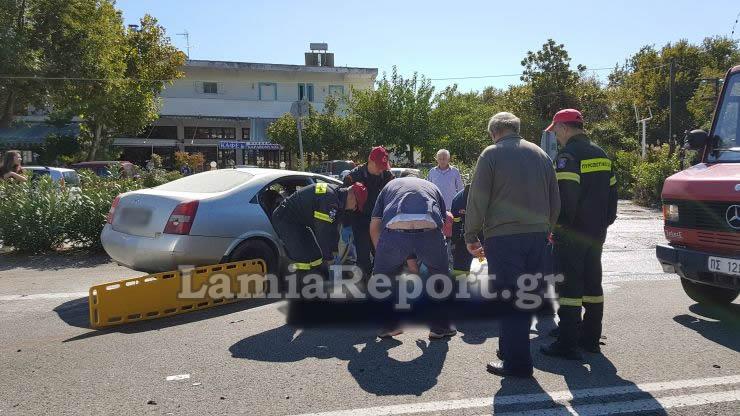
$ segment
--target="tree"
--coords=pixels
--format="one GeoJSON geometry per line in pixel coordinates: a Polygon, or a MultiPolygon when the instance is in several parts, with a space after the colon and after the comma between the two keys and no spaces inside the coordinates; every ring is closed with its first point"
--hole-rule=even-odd
{"type": "Polygon", "coordinates": [[[379,81],[376,90],[354,91],[349,110],[354,113],[359,143],[364,153],[373,145],[385,145],[407,153],[408,163],[413,164],[413,151],[418,147],[424,149],[432,145],[431,141],[430,122],[434,89],[426,78],[415,73],[408,79],[402,78],[394,66],[390,79],[386,75],[379,81]]]}
{"type": "Polygon", "coordinates": [[[532,91],[532,105],[536,113],[540,118],[540,130],[547,126],[547,122],[559,109],[579,107],[579,102],[576,90],[582,73],[586,70],[585,66],[578,65],[576,72],[570,68],[570,58],[563,44],[557,44],[553,39],[549,39],[538,52],[529,51],[521,63],[524,68],[523,73],[520,79],[529,85],[532,91]]]}
{"type": "Polygon", "coordinates": [[[431,159],[435,150],[441,148],[447,148],[457,160],[468,163],[473,163],[485,147],[492,144],[486,130],[488,120],[492,114],[492,106],[484,102],[483,96],[475,92],[462,93],[458,91],[457,85],[449,86],[434,98],[434,107],[430,118],[433,147],[427,149],[426,159],[431,159]]]}
{"type": "MultiPolygon", "coordinates": [[[[343,99],[331,96],[325,99],[323,112],[317,111],[313,106],[309,106],[309,113],[302,121],[303,128],[302,135],[304,149],[309,165],[314,158],[320,160],[345,158],[351,155],[356,155],[357,150],[352,117],[348,114],[344,114],[342,109],[343,99]]],[[[298,154],[298,137],[297,124],[292,114],[286,113],[268,127],[268,135],[273,142],[281,144],[284,150],[294,154],[298,154]]]]}
{"type": "Polygon", "coordinates": [[[163,29],[152,16],[146,15],[140,21],[139,28],[124,29],[120,14],[110,1],[93,2],[84,0],[75,13],[86,17],[78,21],[87,23],[71,25],[61,41],[62,46],[86,37],[84,48],[76,48],[77,61],[76,76],[88,80],[80,82],[72,80],[66,81],[56,91],[54,102],[59,111],[67,111],[80,117],[87,125],[90,138],[88,160],[94,159],[104,137],[116,132],[136,134],[156,119],[158,110],[158,95],[166,83],[183,75],[180,69],[184,62],[184,54],[172,46],[163,29]]]}
{"type": "MultiPolygon", "coordinates": [[[[17,76],[38,76],[43,75],[43,51],[44,39],[38,36],[35,30],[36,21],[40,16],[40,9],[34,0],[0,0],[0,74],[7,74],[17,76]]],[[[17,111],[30,103],[38,103],[44,93],[44,84],[36,80],[22,79],[0,79],[0,127],[8,127],[17,111]]]]}

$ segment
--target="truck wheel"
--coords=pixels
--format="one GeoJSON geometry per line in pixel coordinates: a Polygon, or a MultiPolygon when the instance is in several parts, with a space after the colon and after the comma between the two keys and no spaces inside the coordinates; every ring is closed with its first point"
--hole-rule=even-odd
{"type": "Polygon", "coordinates": [[[681,284],[686,294],[693,300],[701,304],[708,304],[723,305],[731,303],[738,296],[739,290],[716,287],[699,283],[696,283],[684,278],[681,278],[681,284]]]}

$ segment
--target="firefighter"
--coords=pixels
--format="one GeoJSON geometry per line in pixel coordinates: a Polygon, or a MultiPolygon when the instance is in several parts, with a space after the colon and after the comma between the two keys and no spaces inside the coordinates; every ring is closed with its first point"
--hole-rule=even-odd
{"type": "Polygon", "coordinates": [[[469,252],[464,239],[464,231],[465,215],[468,193],[470,185],[466,185],[463,190],[459,191],[454,197],[451,203],[451,211],[453,218],[452,233],[451,237],[452,247],[452,267],[453,275],[459,278],[469,276],[471,264],[473,257],[469,252]]]}
{"type": "Polygon", "coordinates": [[[553,131],[561,147],[556,159],[556,176],[558,180],[561,203],[561,210],[553,235],[557,265],[565,280],[557,286],[560,306],[558,313],[560,319],[557,341],[541,350],[544,354],[568,359],[582,359],[578,347],[588,352],[600,353],[600,340],[602,329],[603,305],[602,273],[601,256],[608,226],[615,222],[617,203],[616,180],[612,167],[612,162],[601,148],[589,140],[584,131],[582,113],[573,109],[565,109],[556,113],[547,131],[553,131]]]}
{"type": "Polygon", "coordinates": [[[355,183],[348,187],[343,188],[337,185],[324,183],[318,183],[300,189],[280,204],[275,210],[272,217],[273,227],[285,246],[288,256],[292,260],[295,270],[304,275],[312,271],[318,271],[325,275],[337,249],[339,237],[339,225],[345,211],[353,211],[364,205],[367,199],[367,189],[363,184],[355,183]]]}

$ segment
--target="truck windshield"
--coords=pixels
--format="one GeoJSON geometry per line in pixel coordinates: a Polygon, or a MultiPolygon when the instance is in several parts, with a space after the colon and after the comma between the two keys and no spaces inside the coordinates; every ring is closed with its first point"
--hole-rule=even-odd
{"type": "Polygon", "coordinates": [[[715,126],[714,135],[718,139],[718,144],[713,150],[708,158],[708,162],[740,162],[740,73],[736,73],[730,77],[717,115],[717,121],[715,126]]]}

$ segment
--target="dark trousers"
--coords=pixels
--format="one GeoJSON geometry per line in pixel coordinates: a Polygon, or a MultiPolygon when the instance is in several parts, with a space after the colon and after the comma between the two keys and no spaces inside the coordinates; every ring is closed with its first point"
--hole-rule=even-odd
{"type": "MultiPolygon", "coordinates": [[[[408,257],[414,256],[427,267],[430,276],[439,274],[449,276],[449,267],[446,240],[439,229],[422,232],[402,232],[384,229],[381,234],[378,242],[374,264],[373,274],[383,274],[392,278],[400,273],[408,257]]],[[[435,313],[436,318],[429,322],[431,329],[446,329],[450,327],[450,321],[439,317],[441,313],[435,313]]],[[[397,326],[398,321],[390,318],[387,327],[397,326]]]]}
{"type": "Polygon", "coordinates": [[[468,252],[466,243],[463,238],[454,237],[451,239],[452,245],[452,264],[453,274],[458,275],[468,273],[470,270],[471,263],[473,259],[472,255],[468,252]]]}
{"type": "Polygon", "coordinates": [[[598,345],[602,330],[603,306],[602,271],[601,258],[604,238],[572,237],[558,240],[555,246],[556,257],[559,270],[564,275],[564,281],[557,286],[560,306],[558,313],[560,320],[560,334],[558,340],[564,347],[575,348],[579,341],[588,346],[598,345]]]}
{"type": "Polygon", "coordinates": [[[361,269],[367,278],[373,269],[373,262],[370,255],[375,253],[370,237],[369,230],[370,218],[362,217],[355,217],[352,223],[352,228],[355,247],[357,260],[357,266],[361,269]]]}
{"type": "MultiPolygon", "coordinates": [[[[543,272],[547,234],[543,232],[490,237],[485,240],[484,247],[488,261],[489,275],[496,277],[492,283],[499,293],[505,289],[515,294],[517,290],[517,281],[523,274],[534,274],[543,272]]],[[[501,320],[501,327],[499,339],[499,348],[506,369],[519,370],[530,370],[532,366],[530,347],[529,331],[531,326],[533,312],[529,310],[521,310],[515,307],[513,302],[508,302],[501,320]]]]}
{"type": "Polygon", "coordinates": [[[311,228],[301,224],[297,224],[289,221],[281,215],[277,215],[272,218],[273,227],[281,241],[283,242],[288,256],[291,259],[298,270],[306,270],[320,267],[323,262],[323,255],[321,249],[311,228]]]}

